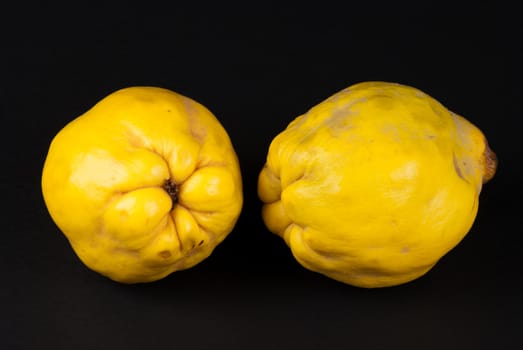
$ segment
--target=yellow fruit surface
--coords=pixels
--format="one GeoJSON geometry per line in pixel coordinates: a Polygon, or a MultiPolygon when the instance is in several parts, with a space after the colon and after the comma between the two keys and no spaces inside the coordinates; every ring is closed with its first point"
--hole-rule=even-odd
{"type": "Polygon", "coordinates": [[[483,184],[495,174],[496,159],[481,131],[464,118],[448,110],[433,98],[413,87],[388,82],[364,82],[349,87],[325,100],[294,120],[271,142],[266,163],[258,178],[258,195],[264,203],[262,213],[264,221],[269,230],[283,238],[297,261],[305,267],[347,284],[368,288],[398,285],[420,277],[432,268],[442,256],[458,244],[470,229],[478,210],[478,198],[483,184]]]}
{"type": "Polygon", "coordinates": [[[216,246],[232,231],[242,207],[242,182],[237,157],[226,131],[212,113],[199,103],[169,90],[155,87],[130,87],[110,94],[91,109],[65,126],[52,140],[44,166],[41,183],[44,199],[51,217],[68,239],[75,252],[88,267],[116,281],[125,283],[148,282],[160,279],[175,271],[191,267],[208,257],[216,246]]]}

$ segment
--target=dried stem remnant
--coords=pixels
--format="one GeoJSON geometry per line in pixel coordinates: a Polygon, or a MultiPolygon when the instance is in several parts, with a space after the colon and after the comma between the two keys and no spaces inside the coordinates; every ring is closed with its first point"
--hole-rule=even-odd
{"type": "Polygon", "coordinates": [[[488,144],[485,140],[485,150],[483,156],[483,183],[485,183],[492,179],[496,172],[498,162],[496,154],[492,151],[488,145],[488,144]]]}

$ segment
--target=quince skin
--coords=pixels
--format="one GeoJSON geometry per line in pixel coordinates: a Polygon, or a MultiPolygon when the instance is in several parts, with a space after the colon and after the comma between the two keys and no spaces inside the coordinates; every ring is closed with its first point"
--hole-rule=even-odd
{"type": "Polygon", "coordinates": [[[175,271],[190,268],[208,257],[216,246],[232,231],[242,206],[242,185],[238,160],[227,133],[212,113],[199,103],[171,91],[155,87],[130,87],[110,94],[91,109],[65,126],[52,140],[44,166],[41,183],[44,199],[51,217],[69,241],[79,258],[90,268],[116,281],[125,283],[148,282],[160,279],[175,271]]]}
{"type": "Polygon", "coordinates": [[[298,262],[307,268],[348,284],[367,288],[398,285],[418,278],[431,269],[443,255],[458,244],[470,229],[478,209],[478,198],[483,184],[493,176],[496,168],[496,159],[481,131],[464,118],[448,110],[434,99],[415,88],[387,82],[366,82],[354,85],[328,98],[291,122],[285,130],[275,137],[270,146],[266,163],[259,176],[258,192],[263,204],[262,215],[267,228],[283,238],[298,262]]]}

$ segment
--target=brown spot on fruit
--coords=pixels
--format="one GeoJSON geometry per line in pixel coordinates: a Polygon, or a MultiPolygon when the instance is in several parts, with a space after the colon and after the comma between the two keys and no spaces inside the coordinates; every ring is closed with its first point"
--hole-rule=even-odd
{"type": "Polygon", "coordinates": [[[455,171],[459,177],[465,181],[467,181],[464,176],[462,171],[459,165],[457,158],[455,154],[453,154],[453,164],[455,171]]]}
{"type": "Polygon", "coordinates": [[[167,259],[171,257],[171,252],[167,250],[165,250],[158,253],[158,255],[162,258],[167,259]]]}

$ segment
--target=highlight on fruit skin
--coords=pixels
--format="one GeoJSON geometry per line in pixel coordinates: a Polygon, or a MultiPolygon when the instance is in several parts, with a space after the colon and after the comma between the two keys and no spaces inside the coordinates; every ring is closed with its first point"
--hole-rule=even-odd
{"type": "Polygon", "coordinates": [[[466,119],[450,111],[433,98],[416,88],[395,83],[377,81],[355,84],[331,96],[291,122],[270,144],[266,162],[258,177],[258,195],[263,203],[262,216],[267,229],[283,238],[298,262],[306,268],[347,284],[367,288],[394,286],[414,280],[425,274],[468,233],[476,217],[482,185],[494,176],[497,164],[496,155],[489,147],[483,133],[466,119]]]}
{"type": "Polygon", "coordinates": [[[214,249],[233,230],[243,205],[242,182],[237,156],[227,133],[216,117],[206,107],[191,99],[164,88],[136,86],[118,90],[104,98],[88,111],[65,126],[52,140],[43,168],[41,184],[45,203],[53,220],[69,241],[76,254],[87,267],[117,282],[128,283],[150,282],[161,279],[173,272],[189,268],[209,257],[214,249]]]}

